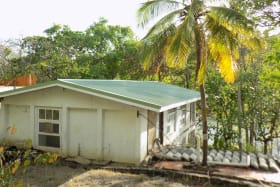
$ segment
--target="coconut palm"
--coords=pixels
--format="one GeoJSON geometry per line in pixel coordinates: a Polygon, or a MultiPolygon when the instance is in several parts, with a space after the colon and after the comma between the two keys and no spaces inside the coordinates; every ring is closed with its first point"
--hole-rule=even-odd
{"type": "Polygon", "coordinates": [[[144,27],[153,24],[146,36],[142,40],[143,46],[143,61],[145,65],[150,64],[159,57],[163,57],[164,61],[170,66],[185,66],[191,53],[194,48],[196,55],[196,82],[199,87],[201,95],[201,104],[203,135],[203,156],[202,165],[207,165],[207,158],[208,144],[206,110],[205,87],[207,61],[216,62],[221,74],[228,83],[234,82],[236,75],[235,63],[238,58],[238,47],[242,44],[247,47],[254,47],[256,40],[254,34],[254,23],[234,10],[226,7],[209,6],[202,0],[149,0],[141,5],[138,11],[138,21],[140,26],[144,27]]]}

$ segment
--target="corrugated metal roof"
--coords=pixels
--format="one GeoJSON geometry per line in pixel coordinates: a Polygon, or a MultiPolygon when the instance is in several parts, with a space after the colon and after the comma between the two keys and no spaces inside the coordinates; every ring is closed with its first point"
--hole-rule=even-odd
{"type": "Polygon", "coordinates": [[[58,86],[101,97],[132,105],[141,107],[155,111],[163,111],[188,103],[200,100],[200,96],[199,92],[164,83],[153,81],[143,81],[121,80],[104,80],[82,79],[59,79],[59,80],[27,87],[11,91],[0,93],[0,97],[4,97],[41,89],[54,86],[58,86]]]}

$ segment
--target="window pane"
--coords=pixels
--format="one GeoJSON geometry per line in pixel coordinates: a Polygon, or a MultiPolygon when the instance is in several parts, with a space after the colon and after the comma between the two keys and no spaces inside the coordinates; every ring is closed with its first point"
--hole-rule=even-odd
{"type": "Polygon", "coordinates": [[[59,124],[45,123],[39,123],[39,132],[52,133],[54,133],[58,134],[59,132],[59,124]]]}
{"type": "Polygon", "coordinates": [[[44,146],[58,148],[60,147],[60,137],[58,136],[43,135],[39,135],[39,146],[44,146]]]}
{"type": "Polygon", "coordinates": [[[59,111],[57,110],[53,110],[53,120],[59,120],[59,111]]]}
{"type": "Polygon", "coordinates": [[[47,120],[51,120],[52,118],[52,110],[46,110],[46,118],[47,120]]]}
{"type": "Polygon", "coordinates": [[[45,109],[39,109],[39,119],[45,119],[45,109]]]}
{"type": "Polygon", "coordinates": [[[192,123],[195,122],[196,118],[195,113],[195,103],[191,103],[191,108],[190,109],[191,115],[191,119],[190,119],[192,123]]]}
{"type": "Polygon", "coordinates": [[[167,126],[167,133],[171,132],[170,131],[170,126],[167,126]]]}

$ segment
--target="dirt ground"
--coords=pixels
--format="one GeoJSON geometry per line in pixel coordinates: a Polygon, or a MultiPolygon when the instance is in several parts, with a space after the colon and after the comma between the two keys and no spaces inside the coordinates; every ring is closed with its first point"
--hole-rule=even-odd
{"type": "Polygon", "coordinates": [[[83,167],[79,167],[73,168],[68,166],[60,165],[56,165],[38,166],[29,166],[24,174],[20,170],[16,176],[17,184],[20,186],[37,187],[53,187],[57,186],[64,187],[86,187],[90,186],[99,187],[148,187],[185,187],[189,185],[176,182],[168,181],[162,177],[149,177],[145,175],[137,175],[125,173],[121,173],[115,172],[99,169],[84,169],[83,167]]]}

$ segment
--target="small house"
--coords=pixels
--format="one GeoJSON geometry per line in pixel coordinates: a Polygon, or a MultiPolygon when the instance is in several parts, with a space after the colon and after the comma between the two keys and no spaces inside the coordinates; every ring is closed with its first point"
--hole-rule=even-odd
{"type": "Polygon", "coordinates": [[[151,81],[107,80],[61,79],[57,80],[21,88],[0,93],[1,108],[0,111],[0,139],[5,139],[16,142],[31,139],[34,148],[48,151],[52,151],[67,156],[82,156],[89,159],[108,160],[130,163],[138,163],[142,161],[153,146],[155,139],[159,140],[163,145],[176,144],[187,144],[189,133],[193,131],[196,116],[195,109],[196,101],[200,100],[199,92],[159,82],[151,81]],[[17,129],[15,134],[6,133],[6,129],[12,125],[17,129]]]}

